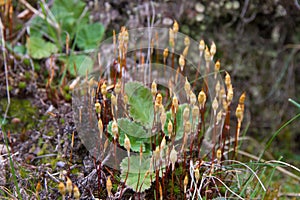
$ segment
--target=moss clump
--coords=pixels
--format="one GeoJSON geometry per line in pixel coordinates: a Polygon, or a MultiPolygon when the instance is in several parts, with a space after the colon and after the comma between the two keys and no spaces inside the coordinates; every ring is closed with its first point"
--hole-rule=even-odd
{"type": "MultiPolygon", "coordinates": [[[[36,126],[36,120],[38,115],[38,111],[36,107],[32,105],[32,103],[28,100],[13,98],[10,105],[9,110],[7,114],[7,119],[2,126],[3,130],[5,131],[9,130],[12,132],[18,132],[25,131],[31,128],[36,126]],[[9,123],[13,118],[18,118],[19,123],[9,123]]],[[[4,113],[7,106],[7,100],[4,98],[0,100],[0,113],[4,113]]],[[[0,119],[2,121],[3,114],[2,116],[1,114],[0,119]]]]}
{"type": "Polygon", "coordinates": [[[18,88],[22,90],[26,88],[27,85],[26,82],[21,81],[20,83],[19,81],[18,88]]]}

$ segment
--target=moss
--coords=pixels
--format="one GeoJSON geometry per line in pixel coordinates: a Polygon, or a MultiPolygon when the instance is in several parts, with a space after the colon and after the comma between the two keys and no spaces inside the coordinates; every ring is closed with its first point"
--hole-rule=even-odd
{"type": "Polygon", "coordinates": [[[54,159],[50,159],[50,164],[52,169],[55,169],[56,167],[57,162],[61,160],[60,158],[56,158],[54,159]]]}
{"type": "MultiPolygon", "coordinates": [[[[38,111],[36,107],[32,105],[32,103],[28,100],[13,98],[12,97],[11,102],[7,116],[7,123],[5,123],[2,127],[4,131],[10,130],[12,132],[18,132],[25,131],[29,130],[29,129],[37,126],[36,120],[38,115],[38,111]],[[8,123],[12,118],[16,118],[20,119],[20,123],[8,123]]],[[[4,98],[0,100],[0,112],[3,114],[7,106],[7,100],[4,98]]],[[[0,116],[1,122],[2,120],[2,116],[0,116]]]]}
{"type": "Polygon", "coordinates": [[[63,124],[65,123],[65,119],[64,118],[60,118],[60,123],[63,124]]]}
{"type": "Polygon", "coordinates": [[[64,96],[64,97],[66,101],[70,101],[72,97],[69,93],[66,93],[64,96]]]}
{"type": "Polygon", "coordinates": [[[46,143],[45,142],[42,146],[41,150],[37,153],[37,156],[45,155],[45,154],[49,153],[47,149],[48,148],[48,144],[46,143]]]}
{"type": "Polygon", "coordinates": [[[20,83],[19,81],[18,88],[22,90],[26,88],[27,85],[26,82],[21,81],[20,83]]]}
{"type": "Polygon", "coordinates": [[[80,173],[80,169],[78,168],[74,168],[71,170],[71,174],[78,175],[76,174],[80,173]]]}
{"type": "Polygon", "coordinates": [[[21,178],[25,179],[23,178],[28,178],[29,173],[25,168],[21,167],[20,168],[19,172],[21,177],[21,178]]]}
{"type": "Polygon", "coordinates": [[[50,132],[49,130],[46,134],[47,136],[51,137],[55,135],[55,133],[52,129],[50,132]]]}
{"type": "Polygon", "coordinates": [[[25,74],[25,78],[27,81],[31,80],[31,73],[28,71],[26,71],[25,74]]]}
{"type": "Polygon", "coordinates": [[[41,70],[41,66],[37,63],[34,63],[34,69],[37,73],[38,72],[41,70]]]}

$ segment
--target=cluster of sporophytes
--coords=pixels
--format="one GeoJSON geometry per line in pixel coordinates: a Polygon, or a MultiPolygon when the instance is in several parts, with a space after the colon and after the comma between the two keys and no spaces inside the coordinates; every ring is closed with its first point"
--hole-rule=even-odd
{"type": "MultiPolygon", "coordinates": [[[[112,184],[117,182],[117,178],[113,176],[106,177],[103,173],[99,172],[98,180],[106,180],[106,186],[107,196],[121,198],[124,194],[124,190],[130,188],[135,191],[138,197],[150,188],[156,199],[171,198],[211,198],[221,196],[230,196],[241,197],[238,193],[244,188],[237,186],[234,179],[239,179],[240,174],[233,168],[233,163],[243,166],[250,172],[242,178],[253,176],[257,177],[252,170],[235,159],[238,152],[238,143],[241,126],[244,116],[245,92],[240,97],[235,110],[236,126],[234,133],[230,130],[230,118],[234,92],[229,73],[220,70],[220,61],[214,62],[214,57],[216,53],[216,46],[213,41],[209,48],[202,39],[198,44],[199,58],[198,69],[188,76],[188,56],[191,43],[189,37],[184,37],[184,41],[179,41],[177,21],[169,31],[169,46],[164,49],[161,55],[153,53],[153,47],[156,41],[151,41],[150,47],[151,51],[150,66],[152,61],[162,62],[162,76],[155,72],[148,75],[149,80],[137,81],[128,77],[127,70],[129,61],[127,57],[130,33],[124,26],[117,37],[114,33],[113,40],[114,52],[116,56],[114,63],[118,69],[113,68],[106,77],[101,77],[99,81],[86,77],[83,87],[79,90],[75,90],[74,94],[81,97],[74,101],[77,114],[75,118],[79,125],[86,127],[97,119],[97,135],[91,139],[89,135],[92,130],[87,131],[81,136],[85,145],[96,144],[88,150],[94,154],[98,164],[97,168],[100,172],[105,164],[114,169],[120,168],[120,178],[119,187],[113,190],[112,184]],[[184,44],[181,55],[175,55],[176,43],[184,44]],[[161,84],[161,78],[169,80],[167,85],[161,84]],[[167,68],[170,68],[172,72],[171,76],[167,76],[167,68]],[[204,64],[204,71],[199,69],[204,64]],[[221,74],[225,75],[223,83],[221,74]]],[[[146,65],[144,56],[139,49],[139,54],[134,53],[135,57],[140,57],[138,64],[133,67],[133,75],[145,71],[146,65]]],[[[264,191],[263,183],[258,179],[259,184],[264,191]]],[[[99,181],[99,192],[103,190],[99,181]]]]}

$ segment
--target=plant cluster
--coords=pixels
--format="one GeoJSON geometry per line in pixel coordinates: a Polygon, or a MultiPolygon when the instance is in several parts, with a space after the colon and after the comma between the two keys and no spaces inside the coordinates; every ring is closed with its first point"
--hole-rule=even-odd
{"type": "Polygon", "coordinates": [[[3,8],[3,23],[4,33],[3,37],[7,38],[6,45],[10,59],[9,63],[16,63],[22,66],[19,62],[23,62],[28,69],[23,76],[21,72],[21,77],[16,77],[15,81],[11,85],[18,85],[18,90],[26,94],[35,92],[30,88],[37,87],[32,77],[40,77],[44,80],[48,75],[48,79],[45,84],[48,96],[55,106],[59,100],[63,99],[68,101],[72,100],[70,90],[67,84],[68,80],[79,75],[84,75],[86,68],[91,69],[93,66],[93,62],[89,54],[97,48],[104,34],[104,27],[101,23],[92,21],[91,15],[85,2],[80,0],[67,2],[60,0],[55,0],[51,3],[43,1],[36,1],[38,9],[34,8],[30,3],[25,0],[18,1],[20,2],[8,1],[0,4],[3,8]],[[12,19],[15,7],[25,9],[18,16],[19,19],[29,21],[25,25],[20,28],[18,24],[12,19]],[[13,37],[13,28],[17,28],[22,29],[16,38],[13,37]],[[85,67],[81,69],[82,63],[85,63],[85,67]],[[45,70],[41,70],[44,66],[45,70]],[[22,38],[23,42],[20,42],[22,38]]]}
{"type": "MultiPolygon", "coordinates": [[[[118,189],[113,192],[111,184],[118,178],[110,176],[106,178],[99,172],[98,179],[106,180],[107,197],[122,198],[125,190],[131,188],[140,199],[144,191],[152,188],[154,196],[158,199],[179,197],[186,199],[193,199],[212,198],[224,196],[246,197],[251,195],[246,188],[248,186],[237,186],[234,181],[239,181],[256,178],[258,191],[266,191],[264,184],[251,168],[237,161],[239,141],[241,126],[244,116],[244,105],[246,94],[242,92],[235,110],[236,124],[235,130],[232,134],[230,119],[234,94],[230,74],[225,72],[224,84],[220,76],[220,61],[214,62],[214,56],[216,52],[216,46],[213,41],[209,49],[202,39],[198,47],[200,58],[199,65],[204,64],[205,71],[203,75],[198,71],[194,78],[194,85],[189,80],[189,76],[184,77],[184,81],[180,82],[180,76],[184,75],[187,66],[190,43],[190,39],[186,36],[182,42],[177,37],[178,25],[176,21],[169,31],[169,47],[165,48],[161,56],[156,62],[163,61],[165,68],[167,62],[171,63],[171,67],[174,71],[174,77],[168,77],[175,82],[167,86],[160,85],[154,76],[150,84],[125,78],[126,69],[129,32],[123,27],[119,35],[113,38],[115,50],[121,73],[111,73],[111,77],[102,77],[98,83],[93,78],[84,80],[84,87],[74,92],[79,94],[90,104],[94,104],[90,109],[74,108],[80,112],[76,118],[79,123],[91,123],[81,119],[84,111],[87,116],[96,115],[98,131],[94,139],[96,146],[95,157],[99,160],[97,169],[101,171],[109,158],[112,162],[111,168],[116,169],[120,167],[120,180],[118,189]],[[176,44],[181,42],[185,45],[180,55],[175,55],[176,44]],[[199,93],[194,92],[196,87],[200,87],[199,93]],[[248,172],[242,175],[239,170],[248,172]],[[179,98],[179,92],[185,94],[179,98]],[[115,80],[110,85],[108,80],[115,80]],[[175,88],[174,84],[181,89],[175,88]]],[[[137,73],[141,68],[137,67],[133,70],[137,73]]],[[[140,67],[146,64],[141,60],[140,67]]],[[[103,191],[101,184],[98,189],[103,191]]],[[[85,141],[88,135],[83,135],[85,141]]]]}

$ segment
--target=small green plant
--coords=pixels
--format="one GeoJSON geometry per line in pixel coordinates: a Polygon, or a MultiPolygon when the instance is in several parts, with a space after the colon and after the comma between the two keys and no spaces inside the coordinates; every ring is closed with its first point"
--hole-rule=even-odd
{"type": "MultiPolygon", "coordinates": [[[[145,59],[140,51],[140,59],[133,62],[132,66],[127,65],[127,54],[133,53],[133,59],[137,59],[137,50],[127,49],[131,46],[142,46],[146,43],[129,44],[130,39],[128,31],[123,27],[119,36],[113,35],[113,53],[116,57],[110,70],[105,72],[103,77],[99,77],[99,82],[95,81],[93,75],[89,80],[87,75],[82,84],[74,90],[73,107],[76,113],[75,117],[82,140],[99,161],[98,172],[98,179],[101,179],[101,170],[107,162],[111,168],[120,172],[119,176],[115,174],[106,178],[108,197],[123,198],[127,193],[124,187],[130,188],[139,199],[144,192],[149,193],[157,199],[168,198],[194,199],[233,198],[262,198],[267,192],[265,172],[270,170],[271,177],[277,166],[260,162],[261,157],[256,157],[258,162],[243,163],[240,159],[241,155],[248,155],[240,147],[242,124],[244,117],[246,93],[241,94],[236,104],[235,113],[233,107],[235,103],[233,86],[229,73],[220,70],[220,62],[213,63],[216,47],[213,41],[209,49],[202,39],[196,49],[187,36],[184,37],[178,33],[178,24],[174,22],[174,27],[168,31],[169,37],[167,49],[154,41],[148,42],[148,50],[157,45],[157,55],[150,50],[149,64],[145,64],[145,59]],[[120,177],[118,191],[112,194],[111,177],[115,180],[120,177]],[[90,131],[86,131],[89,125],[97,129],[97,135],[90,131]],[[236,126],[232,129],[232,112],[236,119],[236,126]],[[196,73],[188,65],[198,66],[196,73]],[[156,68],[155,63],[164,63],[156,68]],[[148,69],[150,74],[143,76],[148,69]],[[99,127],[94,127],[95,121],[99,127]],[[163,50],[163,55],[158,54],[163,50]],[[110,151],[108,147],[111,142],[110,151]]],[[[151,32],[162,35],[166,32],[154,28],[151,32]]],[[[139,41],[135,36],[134,41],[139,41]]],[[[101,183],[98,186],[101,191],[101,183]]],[[[268,141],[266,148],[270,145],[268,141]]]]}
{"type": "MultiPolygon", "coordinates": [[[[202,88],[197,98],[186,76],[180,85],[178,79],[180,73],[184,73],[186,63],[185,58],[188,53],[190,43],[189,38],[185,37],[184,42],[185,49],[178,59],[179,66],[173,78],[178,85],[178,92],[171,86],[165,88],[159,85],[159,89],[154,79],[150,88],[141,82],[133,81],[123,82],[121,77],[114,77],[115,85],[108,90],[105,79],[99,82],[97,88],[93,91],[95,102],[95,108],[100,133],[106,132],[113,142],[115,162],[119,157],[116,143],[123,148],[140,155],[134,155],[121,158],[121,180],[129,187],[138,192],[143,192],[151,187],[151,182],[155,182],[155,198],[163,197],[162,190],[168,182],[168,175],[172,176],[172,188],[170,192],[172,197],[178,184],[174,178],[184,181],[179,184],[185,196],[191,194],[188,188],[189,172],[193,174],[195,169],[192,163],[199,159],[209,163],[205,173],[211,178],[203,179],[209,186],[211,181],[218,179],[212,176],[219,173],[218,169],[223,157],[225,140],[229,137],[221,133],[227,131],[223,127],[229,126],[229,121],[224,122],[227,115],[229,116],[229,107],[233,98],[233,89],[230,76],[226,72],[225,87],[219,78],[220,63],[218,61],[210,78],[209,73],[213,57],[216,52],[216,47],[213,42],[209,52],[208,47],[202,49],[203,41],[201,41],[201,50],[205,57],[206,67],[206,73],[202,88]],[[207,87],[213,87],[210,91],[213,95],[211,102],[212,123],[207,126],[204,122],[206,111],[207,98],[209,92],[207,87]],[[210,147],[206,151],[201,150],[204,137],[210,147]],[[174,166],[178,161],[182,165],[179,175],[174,166]],[[126,145],[126,140],[130,141],[130,146],[126,145]],[[177,96],[181,94],[180,103],[177,96]],[[108,123],[106,118],[113,119],[108,123]],[[164,180],[160,185],[160,179],[164,180]]],[[[237,154],[238,141],[241,125],[243,118],[245,94],[242,94],[236,113],[238,123],[236,128],[234,152],[237,154]]],[[[117,60],[123,60],[126,64],[126,50],[128,39],[128,32],[123,28],[118,38],[119,40],[120,56],[117,60]]],[[[176,22],[170,35],[170,45],[174,46],[178,26],[176,22]]],[[[200,193],[208,189],[201,186],[193,188],[200,193]]],[[[237,194],[232,190],[231,194],[237,194]]]]}
{"type": "Polygon", "coordinates": [[[92,65],[92,59],[84,53],[73,53],[76,51],[82,51],[84,52],[95,48],[99,45],[104,33],[104,28],[102,24],[98,23],[91,23],[89,18],[90,14],[87,9],[86,3],[80,0],[76,1],[72,0],[73,1],[54,0],[51,8],[49,9],[47,5],[41,1],[39,2],[42,12],[37,16],[32,19],[30,26],[30,35],[27,39],[26,46],[28,54],[34,59],[39,59],[48,58],[53,54],[58,54],[58,59],[63,62],[66,63],[67,69],[74,77],[77,73],[83,76],[86,71],[79,68],[84,61],[85,65],[85,68],[91,69],[92,65]]]}

